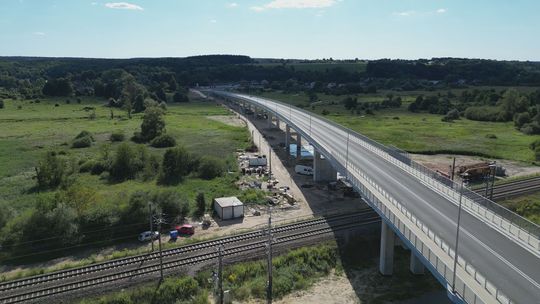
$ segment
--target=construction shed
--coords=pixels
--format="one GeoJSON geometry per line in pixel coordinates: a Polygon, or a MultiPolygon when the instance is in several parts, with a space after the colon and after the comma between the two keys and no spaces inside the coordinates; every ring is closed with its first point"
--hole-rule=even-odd
{"type": "Polygon", "coordinates": [[[224,197],[220,198],[214,198],[214,210],[222,220],[226,220],[231,219],[242,217],[244,216],[244,206],[242,202],[236,197],[224,197]]]}

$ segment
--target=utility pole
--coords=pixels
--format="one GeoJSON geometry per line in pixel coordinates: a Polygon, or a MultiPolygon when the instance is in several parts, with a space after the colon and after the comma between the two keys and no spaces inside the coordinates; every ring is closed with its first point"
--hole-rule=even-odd
{"type": "Polygon", "coordinates": [[[453,159],[453,163],[451,169],[451,180],[454,181],[455,169],[456,158],[454,157],[453,159]]]}
{"type": "Polygon", "coordinates": [[[267,234],[268,232],[268,242],[266,246],[267,248],[267,266],[268,270],[267,287],[267,304],[271,304],[272,302],[272,240],[273,242],[272,237],[273,237],[272,232],[272,217],[271,213],[272,209],[273,208],[269,207],[268,229],[267,234]]]}
{"type": "Polygon", "coordinates": [[[154,239],[153,223],[152,216],[153,218],[152,207],[152,202],[150,202],[148,203],[149,211],[149,222],[151,237],[151,252],[155,251],[154,250],[154,239]]]}
{"type": "Polygon", "coordinates": [[[269,153],[268,161],[269,167],[269,178],[271,178],[272,172],[272,149],[269,143],[269,151],[268,149],[269,153]]]}
{"type": "Polygon", "coordinates": [[[217,248],[218,254],[218,265],[217,282],[217,286],[218,304],[223,304],[223,286],[222,282],[223,276],[223,261],[222,263],[223,255],[223,249],[224,251],[223,245],[221,245],[217,248]]]}
{"type": "Polygon", "coordinates": [[[458,210],[457,229],[456,234],[456,238],[454,254],[453,278],[452,283],[452,290],[454,294],[456,293],[455,289],[456,273],[458,257],[458,246],[460,227],[461,209],[462,205],[463,187],[463,177],[461,181],[460,192],[458,210]]]}
{"type": "Polygon", "coordinates": [[[491,184],[490,199],[493,199],[494,185],[496,173],[497,168],[496,163],[495,161],[492,167],[492,175],[491,184]]]}
{"type": "MultiPolygon", "coordinates": [[[[160,272],[161,280],[162,282],[164,277],[163,274],[163,262],[162,247],[161,236],[162,235],[158,234],[159,253],[160,263],[160,272]]],[[[162,223],[166,223],[164,219],[163,218],[163,214],[161,214],[156,220],[158,227],[158,232],[162,231],[161,230],[161,225],[162,223]]]]}

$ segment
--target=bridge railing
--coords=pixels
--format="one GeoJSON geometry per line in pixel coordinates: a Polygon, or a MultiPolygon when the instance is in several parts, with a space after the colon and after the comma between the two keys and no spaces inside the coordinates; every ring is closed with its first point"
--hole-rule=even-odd
{"type": "MultiPolygon", "coordinates": [[[[295,112],[301,112],[305,115],[315,117],[342,131],[351,135],[351,138],[355,138],[361,140],[360,144],[367,148],[371,151],[401,168],[430,186],[434,186],[439,192],[449,198],[455,203],[458,198],[461,185],[414,161],[410,159],[408,155],[397,149],[388,147],[364,135],[350,129],[344,127],[326,118],[300,108],[294,107],[295,112]]],[[[471,190],[463,188],[464,206],[468,212],[475,214],[482,220],[498,228],[512,237],[536,250],[540,250],[540,226],[530,221],[502,206],[486,198],[471,190]]],[[[291,105],[279,101],[269,100],[281,105],[292,109],[291,105]]],[[[260,97],[255,97],[263,100],[267,99],[260,97]]],[[[276,111],[276,109],[268,108],[272,111],[276,111]]]]}
{"type": "MultiPolygon", "coordinates": [[[[338,151],[329,152],[330,148],[316,143],[318,149],[341,169],[347,168],[347,178],[358,192],[362,194],[364,199],[384,218],[399,232],[401,238],[408,241],[412,248],[418,252],[430,268],[441,275],[437,278],[447,286],[451,286],[453,279],[453,261],[456,253],[444,240],[439,237],[400,203],[392,197],[381,187],[368,177],[363,171],[348,160],[346,156],[338,151]]],[[[459,297],[468,303],[492,303],[494,298],[500,304],[509,304],[513,303],[508,297],[493,284],[488,281],[485,276],[478,272],[475,267],[458,255],[455,285],[455,291],[459,297]]],[[[283,120],[294,127],[301,129],[297,124],[281,113],[283,120]]],[[[312,137],[301,130],[302,136],[308,138],[312,137]]],[[[265,105],[260,104],[268,110],[279,112],[265,105]]],[[[246,101],[252,102],[248,98],[246,101]]]]}

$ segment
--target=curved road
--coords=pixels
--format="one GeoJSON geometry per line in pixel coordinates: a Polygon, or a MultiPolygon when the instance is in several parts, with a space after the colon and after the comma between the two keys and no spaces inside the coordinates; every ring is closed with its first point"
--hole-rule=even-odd
{"type": "MultiPolygon", "coordinates": [[[[467,212],[462,210],[461,228],[459,244],[459,255],[472,265],[492,283],[516,303],[531,304],[540,304],[540,258],[527,250],[467,212]]],[[[362,170],[373,180],[387,191],[391,196],[402,204],[448,244],[453,247],[455,243],[457,213],[458,209],[456,205],[423,184],[417,179],[398,167],[390,163],[351,140],[349,144],[349,163],[353,163],[362,170]]],[[[332,152],[337,151],[344,155],[347,148],[347,133],[341,129],[315,116],[311,116],[294,107],[274,102],[268,99],[246,95],[221,92],[232,97],[239,97],[269,107],[275,112],[288,119],[307,134],[311,134],[311,138],[329,152],[345,167],[346,160],[342,157],[332,152]]]]}

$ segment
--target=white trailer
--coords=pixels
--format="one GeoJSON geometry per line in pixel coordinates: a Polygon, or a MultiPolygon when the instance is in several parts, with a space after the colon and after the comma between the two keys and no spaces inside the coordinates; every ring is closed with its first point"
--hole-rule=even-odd
{"type": "Polygon", "coordinates": [[[311,167],[300,165],[296,165],[295,168],[295,172],[299,174],[304,175],[312,176],[313,174],[313,168],[311,167]]]}

